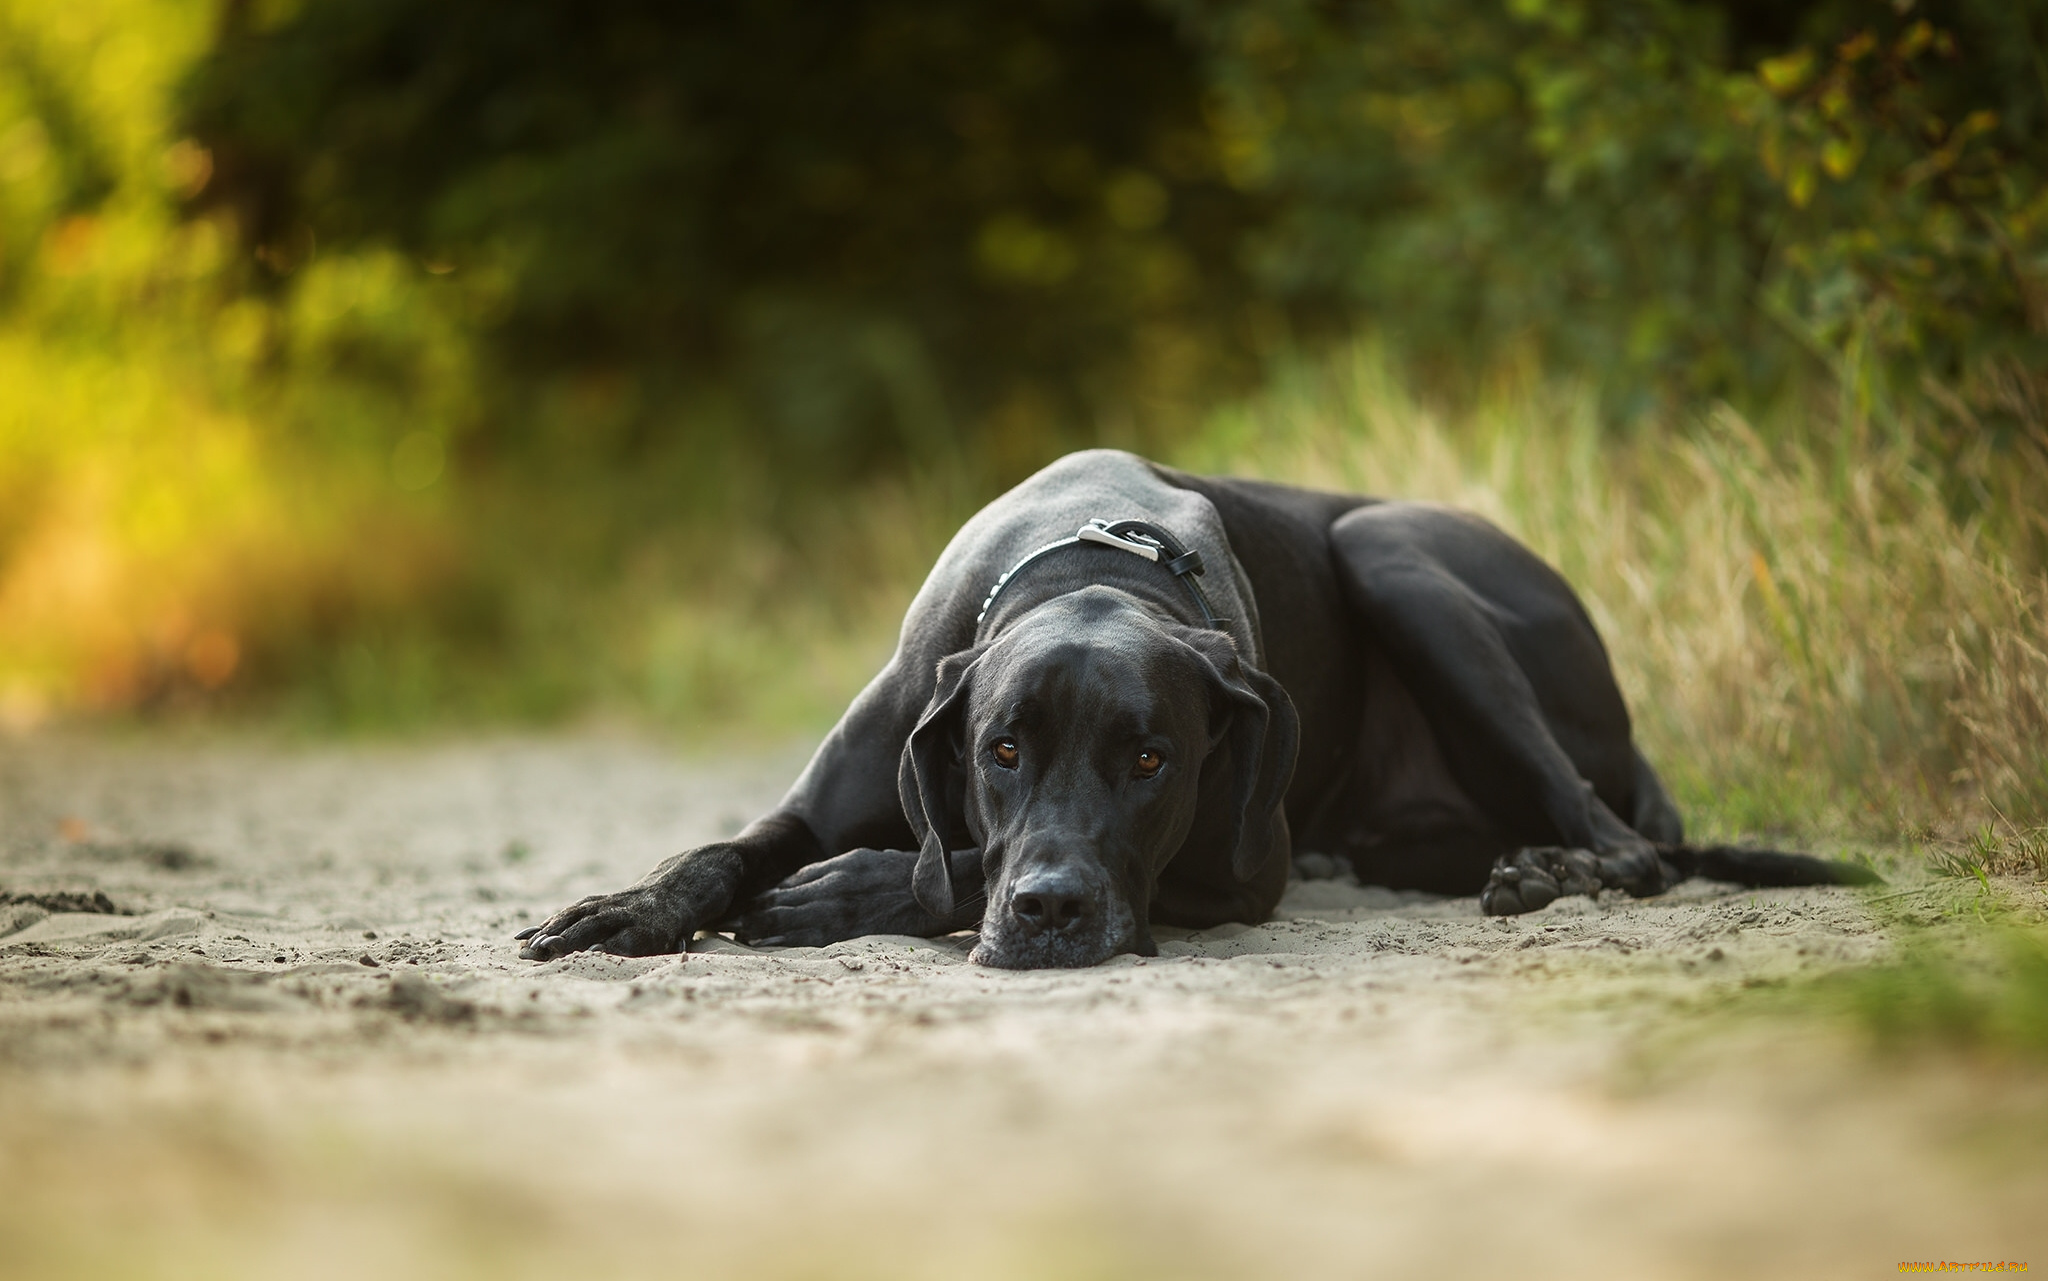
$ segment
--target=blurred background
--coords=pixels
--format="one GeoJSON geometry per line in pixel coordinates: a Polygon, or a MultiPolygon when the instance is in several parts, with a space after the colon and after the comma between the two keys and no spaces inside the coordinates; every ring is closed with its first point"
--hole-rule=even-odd
{"type": "Polygon", "coordinates": [[[690,737],[808,733],[827,724],[886,654],[908,595],[954,526],[980,503],[1069,448],[1112,443],[1191,467],[1460,502],[1535,544],[1580,586],[1613,648],[1647,745],[1705,828],[1936,833],[1985,866],[2044,859],[2048,739],[2048,4],[2041,0],[1012,0],[550,4],[529,0],[0,0],[0,725],[226,723],[374,734],[625,717],[690,737]]]}

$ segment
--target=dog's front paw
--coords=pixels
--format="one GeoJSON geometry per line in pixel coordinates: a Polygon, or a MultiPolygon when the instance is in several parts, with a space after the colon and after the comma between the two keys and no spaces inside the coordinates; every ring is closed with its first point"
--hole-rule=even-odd
{"type": "Polygon", "coordinates": [[[541,924],[521,931],[514,937],[524,943],[519,955],[523,960],[549,961],[576,951],[591,950],[623,956],[645,956],[685,951],[695,926],[659,886],[637,886],[621,892],[588,897],[554,915],[541,924]]]}
{"type": "Polygon", "coordinates": [[[911,892],[911,876],[918,856],[915,851],[860,849],[811,865],[753,898],[727,924],[741,942],[763,946],[820,946],[869,934],[936,935],[956,927],[932,916],[917,904],[911,892]]]}
{"type": "Polygon", "coordinates": [[[1560,897],[1575,894],[1596,895],[1602,886],[1598,861],[1589,851],[1556,847],[1527,847],[1499,859],[1479,897],[1484,914],[1498,916],[1515,915],[1538,910],[1560,897]]]}
{"type": "Polygon", "coordinates": [[[759,947],[819,947],[873,933],[896,933],[879,919],[888,917],[887,906],[915,906],[909,897],[909,870],[919,857],[903,856],[901,869],[879,869],[859,855],[884,851],[860,851],[814,864],[759,893],[728,922],[734,939],[759,947]]]}

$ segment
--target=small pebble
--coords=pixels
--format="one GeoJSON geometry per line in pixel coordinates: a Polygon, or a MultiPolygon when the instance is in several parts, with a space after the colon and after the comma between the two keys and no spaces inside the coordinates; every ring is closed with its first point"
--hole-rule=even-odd
{"type": "Polygon", "coordinates": [[[359,957],[359,963],[364,966],[369,967],[377,967],[379,963],[372,957],[366,953],[359,957]]]}

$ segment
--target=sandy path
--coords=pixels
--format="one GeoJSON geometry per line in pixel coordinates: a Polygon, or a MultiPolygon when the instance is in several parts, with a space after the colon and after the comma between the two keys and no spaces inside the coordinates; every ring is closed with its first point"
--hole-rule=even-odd
{"type": "Polygon", "coordinates": [[[1486,921],[1472,901],[1408,898],[1323,881],[1297,886],[1276,923],[1161,939],[1164,955],[1080,972],[1007,974],[965,965],[961,943],[887,938],[766,954],[717,941],[687,958],[516,960],[508,933],[569,898],[624,883],[662,854],[732,829],[775,798],[801,753],[690,760],[632,738],[584,737],[401,748],[302,748],[46,737],[0,745],[0,892],[103,891],[132,917],[1,908],[0,1276],[687,1275],[707,1268],[747,1276],[1877,1275],[1908,1259],[2019,1259],[2048,1268],[2047,1092],[2026,1075],[1946,1064],[1874,1067],[1830,1029],[1701,1013],[1743,985],[1884,955],[1888,938],[1849,891],[1737,891],[1699,883],[1650,903],[1566,901],[1519,921],[1486,921]]]}

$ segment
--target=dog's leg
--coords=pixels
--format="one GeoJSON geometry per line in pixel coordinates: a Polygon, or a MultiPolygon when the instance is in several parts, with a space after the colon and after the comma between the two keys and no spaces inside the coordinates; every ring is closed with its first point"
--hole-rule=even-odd
{"type": "Polygon", "coordinates": [[[841,851],[864,846],[905,848],[915,843],[896,791],[897,762],[917,715],[930,695],[931,677],[908,679],[904,671],[930,669],[921,659],[908,664],[894,662],[859,695],[775,811],[734,837],[667,858],[638,883],[620,892],[586,898],[520,934],[522,959],[547,960],[585,949],[627,955],[684,952],[695,932],[727,917],[735,907],[804,868],[841,851]]]}
{"type": "Polygon", "coordinates": [[[950,859],[956,910],[947,918],[936,917],[918,904],[912,893],[912,872],[919,854],[914,850],[859,849],[813,864],[751,899],[729,922],[741,942],[769,946],[820,946],[869,934],[896,934],[931,937],[977,926],[984,912],[981,853],[977,848],[952,852],[950,859]]]}
{"type": "Polygon", "coordinates": [[[1684,826],[1677,807],[1654,769],[1638,750],[1633,752],[1636,780],[1634,811],[1630,818],[1630,826],[1649,840],[1662,844],[1676,845],[1684,841],[1684,826]]]}
{"type": "Polygon", "coordinates": [[[514,936],[524,942],[521,958],[546,961],[583,949],[632,956],[685,952],[694,934],[724,914],[746,886],[821,857],[822,847],[800,815],[780,810],[752,824],[735,838],[672,855],[630,888],[614,893],[588,897],[514,936]]]}
{"type": "Polygon", "coordinates": [[[1536,909],[1562,894],[1593,893],[1607,886],[1651,895],[1678,878],[1647,840],[1618,817],[1587,776],[1600,777],[1618,804],[1631,794],[1636,768],[1626,712],[1598,636],[1564,581],[1527,550],[1488,524],[1438,508],[1411,504],[1390,504],[1353,511],[1331,527],[1349,598],[1428,721],[1453,776],[1503,833],[1528,845],[1499,860],[1480,898],[1487,913],[1512,914],[1536,909]]]}

